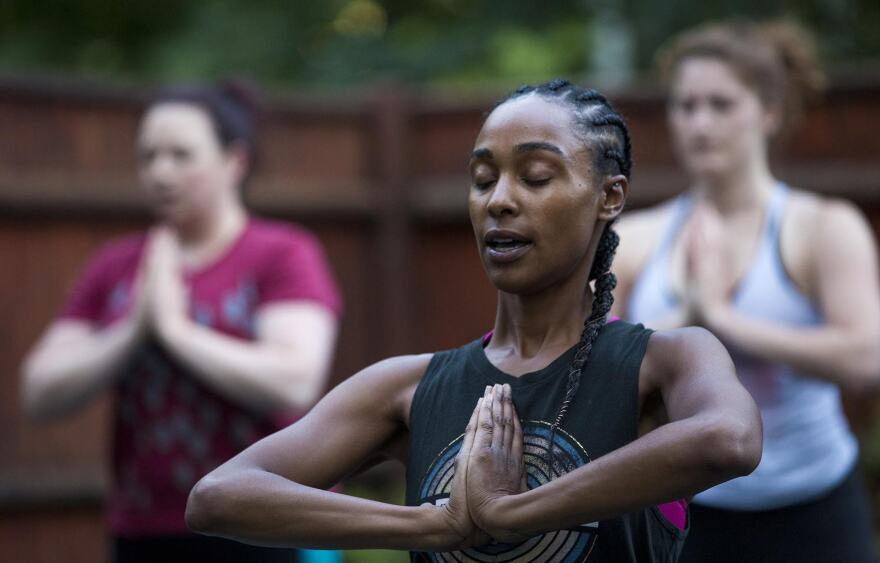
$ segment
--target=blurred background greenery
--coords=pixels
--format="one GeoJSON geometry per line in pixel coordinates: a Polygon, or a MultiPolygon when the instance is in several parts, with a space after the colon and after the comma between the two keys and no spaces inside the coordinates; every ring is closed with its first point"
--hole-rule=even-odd
{"type": "Polygon", "coordinates": [[[580,76],[587,74],[604,83],[626,82],[649,68],[655,50],[670,34],[706,20],[733,17],[794,17],[819,32],[824,59],[835,66],[877,59],[880,52],[880,2],[873,0],[749,0],[706,2],[695,0],[545,0],[541,2],[526,0],[154,0],[150,2],[120,2],[116,0],[4,0],[0,5],[0,73],[60,73],[126,82],[212,79],[231,74],[245,74],[269,86],[328,89],[359,84],[389,77],[437,88],[477,88],[491,84],[497,88],[559,75],[580,76]]]}

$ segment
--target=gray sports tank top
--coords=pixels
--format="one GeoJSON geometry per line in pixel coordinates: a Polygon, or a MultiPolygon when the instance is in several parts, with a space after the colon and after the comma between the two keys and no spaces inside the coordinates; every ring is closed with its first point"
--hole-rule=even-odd
{"type": "MultiPolygon", "coordinates": [[[[789,505],[820,496],[841,482],[851,470],[857,456],[857,445],[842,411],[838,388],[833,384],[797,373],[787,366],[766,361],[728,346],[740,380],[756,401],[763,419],[763,457],[758,467],[751,475],[729,481],[696,496],[694,502],[718,508],[745,510],[763,510],[789,505]]],[[[784,270],[779,253],[779,236],[780,222],[788,194],[788,187],[778,183],[773,190],[766,209],[762,235],[753,264],[735,291],[732,304],[739,312],[778,324],[804,326],[822,324],[822,318],[815,305],[796,288],[784,270]]],[[[669,281],[670,252],[679,230],[692,208],[692,201],[687,194],[674,201],[670,217],[659,243],[634,285],[627,306],[627,318],[647,324],[671,314],[677,303],[669,281]]]]}

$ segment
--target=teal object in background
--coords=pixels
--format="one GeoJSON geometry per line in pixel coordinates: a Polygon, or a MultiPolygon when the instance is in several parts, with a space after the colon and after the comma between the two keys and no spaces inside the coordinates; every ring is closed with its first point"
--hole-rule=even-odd
{"type": "Polygon", "coordinates": [[[299,550],[298,555],[298,561],[301,563],[342,563],[343,560],[340,552],[329,550],[299,550]]]}

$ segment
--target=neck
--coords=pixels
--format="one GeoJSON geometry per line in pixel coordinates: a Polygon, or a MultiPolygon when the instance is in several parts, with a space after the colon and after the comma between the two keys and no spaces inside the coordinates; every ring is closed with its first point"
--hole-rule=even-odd
{"type": "Polygon", "coordinates": [[[561,285],[556,285],[536,294],[522,295],[500,292],[495,325],[491,345],[496,348],[509,348],[513,354],[523,358],[531,358],[545,351],[557,351],[569,348],[579,340],[585,318],[591,313],[593,293],[586,281],[586,273],[572,276],[561,285]]]}
{"type": "Polygon", "coordinates": [[[769,170],[766,159],[753,159],[753,164],[741,167],[736,167],[731,171],[725,174],[710,178],[705,178],[698,182],[694,189],[698,198],[711,203],[722,216],[734,215],[740,212],[762,209],[775,181],[769,170]]]}
{"type": "Polygon", "coordinates": [[[196,266],[204,260],[209,259],[225,249],[230,242],[235,239],[244,227],[247,220],[247,214],[241,203],[225,202],[215,210],[196,220],[175,226],[186,261],[192,266],[196,266]]]}

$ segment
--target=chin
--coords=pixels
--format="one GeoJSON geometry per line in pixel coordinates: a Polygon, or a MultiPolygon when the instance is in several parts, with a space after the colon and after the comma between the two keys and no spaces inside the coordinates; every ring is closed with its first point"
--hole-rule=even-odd
{"type": "Polygon", "coordinates": [[[489,280],[496,289],[505,293],[517,295],[527,295],[539,292],[546,287],[546,284],[536,279],[532,276],[525,275],[521,272],[509,271],[487,270],[487,275],[489,280]]]}
{"type": "Polygon", "coordinates": [[[504,272],[486,269],[487,276],[490,282],[497,290],[509,293],[521,293],[522,289],[528,286],[520,276],[512,275],[512,272],[504,272]]]}
{"type": "Polygon", "coordinates": [[[697,163],[692,163],[688,168],[690,175],[697,180],[702,180],[712,182],[716,181],[726,176],[730,173],[730,168],[726,162],[721,162],[714,160],[704,161],[697,163]]]}
{"type": "Polygon", "coordinates": [[[187,223],[190,214],[187,209],[182,206],[175,205],[173,206],[160,206],[154,207],[154,213],[157,219],[161,222],[176,226],[187,223]]]}

